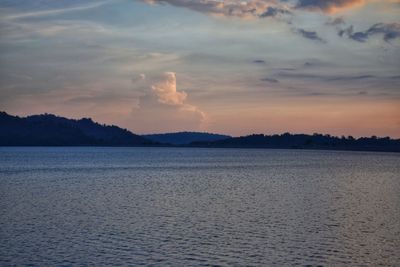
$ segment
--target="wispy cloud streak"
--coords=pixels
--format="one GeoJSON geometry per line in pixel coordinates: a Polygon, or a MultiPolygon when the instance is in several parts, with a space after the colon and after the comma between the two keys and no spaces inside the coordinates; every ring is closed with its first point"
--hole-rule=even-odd
{"type": "Polygon", "coordinates": [[[120,0],[108,0],[106,1],[102,1],[91,4],[84,5],[65,8],[56,9],[44,10],[32,12],[27,12],[8,15],[3,17],[2,19],[5,20],[11,20],[28,18],[49,16],[56,15],[57,15],[70,12],[81,11],[96,8],[115,2],[120,0]]]}

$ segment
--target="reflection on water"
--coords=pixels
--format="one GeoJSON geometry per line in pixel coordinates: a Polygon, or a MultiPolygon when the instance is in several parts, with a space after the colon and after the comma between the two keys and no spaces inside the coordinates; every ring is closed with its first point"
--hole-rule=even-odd
{"type": "Polygon", "coordinates": [[[287,265],[345,265],[400,266],[400,158],[400,154],[275,150],[214,149],[138,148],[0,148],[0,265],[123,265],[183,266],[234,265],[238,266],[287,265]]]}

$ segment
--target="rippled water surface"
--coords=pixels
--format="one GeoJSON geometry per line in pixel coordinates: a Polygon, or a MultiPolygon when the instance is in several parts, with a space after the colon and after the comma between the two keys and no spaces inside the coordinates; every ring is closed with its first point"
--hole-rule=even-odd
{"type": "Polygon", "coordinates": [[[400,155],[386,153],[340,152],[272,150],[146,148],[0,148],[0,266],[27,265],[39,266],[58,265],[101,265],[206,266],[210,265],[233,266],[277,266],[286,265],[361,266],[400,266],[400,155]]]}

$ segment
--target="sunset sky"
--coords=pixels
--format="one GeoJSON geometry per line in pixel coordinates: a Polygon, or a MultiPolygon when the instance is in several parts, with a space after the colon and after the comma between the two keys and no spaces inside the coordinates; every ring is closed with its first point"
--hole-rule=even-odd
{"type": "Polygon", "coordinates": [[[90,117],[101,123],[114,124],[138,133],[150,133],[184,131],[203,131],[237,135],[256,133],[327,133],[335,135],[369,136],[374,135],[400,138],[400,0],[152,0],[107,0],[103,1],[81,0],[0,0],[0,109],[14,115],[50,113],[71,118],[90,117]]]}

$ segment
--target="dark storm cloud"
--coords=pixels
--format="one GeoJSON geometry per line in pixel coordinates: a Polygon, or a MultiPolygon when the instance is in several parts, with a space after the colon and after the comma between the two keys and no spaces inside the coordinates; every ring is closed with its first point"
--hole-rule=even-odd
{"type": "Polygon", "coordinates": [[[372,36],[378,35],[382,35],[383,40],[387,42],[395,39],[400,37],[400,23],[377,23],[365,31],[354,32],[354,26],[352,25],[347,28],[339,30],[338,35],[342,37],[346,36],[351,39],[358,42],[365,42],[372,36]]]}
{"type": "Polygon", "coordinates": [[[313,31],[309,31],[302,29],[296,29],[295,32],[299,34],[303,37],[307,39],[308,39],[324,43],[327,42],[319,36],[317,32],[313,31]]]}
{"type": "Polygon", "coordinates": [[[268,7],[266,11],[258,16],[261,18],[271,17],[275,17],[281,14],[291,14],[291,12],[285,9],[278,8],[272,7],[268,7]]]}

